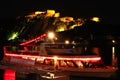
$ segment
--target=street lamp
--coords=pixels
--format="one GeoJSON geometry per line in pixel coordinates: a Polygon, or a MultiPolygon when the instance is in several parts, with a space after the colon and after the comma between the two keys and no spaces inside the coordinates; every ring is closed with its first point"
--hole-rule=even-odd
{"type": "Polygon", "coordinates": [[[55,34],[52,32],[48,32],[48,36],[47,34],[48,38],[48,40],[49,40],[54,43],[55,34]]]}
{"type": "Polygon", "coordinates": [[[69,40],[67,40],[66,39],[65,44],[69,44],[69,40]]]}
{"type": "Polygon", "coordinates": [[[53,32],[49,32],[48,35],[49,40],[50,39],[54,39],[55,35],[53,32]]]}

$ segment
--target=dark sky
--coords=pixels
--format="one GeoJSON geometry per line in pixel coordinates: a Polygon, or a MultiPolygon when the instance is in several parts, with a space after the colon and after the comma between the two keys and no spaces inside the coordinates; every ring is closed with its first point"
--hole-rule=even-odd
{"type": "Polygon", "coordinates": [[[118,21],[120,17],[119,6],[120,8],[119,2],[115,2],[115,0],[107,0],[109,1],[105,0],[104,1],[102,0],[97,1],[99,0],[0,0],[3,2],[0,2],[0,10],[1,10],[0,14],[0,18],[11,18],[21,15],[26,14],[30,12],[33,12],[38,10],[40,11],[44,11],[48,9],[55,9],[53,10],[57,11],[61,13],[61,16],[65,16],[80,17],[86,17],[97,16],[103,18],[106,22],[116,24],[120,24],[120,22],[118,21]]]}

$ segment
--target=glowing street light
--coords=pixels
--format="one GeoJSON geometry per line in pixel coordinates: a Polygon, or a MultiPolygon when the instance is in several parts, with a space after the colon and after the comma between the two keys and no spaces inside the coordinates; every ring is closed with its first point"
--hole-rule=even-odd
{"type": "Polygon", "coordinates": [[[53,32],[48,32],[47,38],[48,36],[48,41],[51,41],[49,42],[54,43],[55,35],[53,32]]]}
{"type": "Polygon", "coordinates": [[[49,32],[48,34],[48,38],[51,39],[52,39],[56,36],[55,35],[53,32],[49,32]]]}
{"type": "Polygon", "coordinates": [[[67,40],[66,39],[65,44],[69,44],[69,40],[67,40]]]}

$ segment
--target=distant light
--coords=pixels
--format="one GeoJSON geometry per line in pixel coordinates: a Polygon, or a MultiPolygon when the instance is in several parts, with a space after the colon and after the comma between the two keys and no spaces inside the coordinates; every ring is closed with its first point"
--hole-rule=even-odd
{"type": "Polygon", "coordinates": [[[54,40],[58,40],[58,38],[56,36],[54,40]]]}
{"type": "Polygon", "coordinates": [[[113,40],[112,39],[112,43],[115,43],[117,41],[113,40]]]}
{"type": "Polygon", "coordinates": [[[44,12],[40,11],[36,11],[35,13],[36,15],[41,14],[46,12],[44,12]]]}
{"type": "Polygon", "coordinates": [[[47,13],[51,14],[55,14],[55,10],[47,10],[47,13]]]}
{"type": "Polygon", "coordinates": [[[53,58],[54,60],[58,60],[56,59],[59,57],[55,56],[53,58]]]}
{"type": "Polygon", "coordinates": [[[14,33],[12,33],[10,37],[9,36],[8,40],[12,40],[18,37],[18,32],[14,33]]]}
{"type": "Polygon", "coordinates": [[[66,39],[65,44],[69,44],[69,40],[67,40],[66,39]]]}
{"type": "Polygon", "coordinates": [[[53,32],[49,32],[48,34],[48,38],[51,39],[52,39],[56,36],[55,35],[53,32]]]}
{"type": "Polygon", "coordinates": [[[90,20],[97,22],[101,22],[100,21],[99,17],[94,17],[90,20]]]}
{"type": "Polygon", "coordinates": [[[55,14],[55,10],[47,10],[47,14],[46,15],[47,17],[51,17],[55,14]]]}
{"type": "Polygon", "coordinates": [[[55,12],[54,17],[60,17],[60,13],[56,13],[55,12]]]}

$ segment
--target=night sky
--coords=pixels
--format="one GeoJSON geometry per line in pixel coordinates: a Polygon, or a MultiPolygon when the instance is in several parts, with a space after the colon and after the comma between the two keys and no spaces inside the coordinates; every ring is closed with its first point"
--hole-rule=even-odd
{"type": "Polygon", "coordinates": [[[120,17],[119,6],[120,8],[119,2],[115,2],[115,0],[109,1],[111,0],[107,1],[105,0],[105,2],[100,0],[99,1],[97,0],[2,0],[2,2],[0,2],[0,8],[1,12],[0,13],[0,17],[1,19],[6,18],[13,18],[17,16],[23,15],[31,12],[38,11],[46,11],[48,9],[55,9],[53,10],[57,11],[61,13],[61,16],[65,16],[80,17],[87,17],[96,16],[100,17],[106,21],[106,22],[114,24],[120,24],[120,22],[118,21],[120,17]]]}

